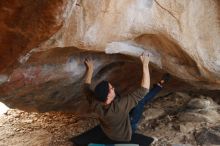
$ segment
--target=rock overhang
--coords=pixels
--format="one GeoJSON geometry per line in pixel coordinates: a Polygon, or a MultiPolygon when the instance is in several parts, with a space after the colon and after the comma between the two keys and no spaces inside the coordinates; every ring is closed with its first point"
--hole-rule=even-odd
{"type": "MultiPolygon", "coordinates": [[[[1,47],[1,64],[0,70],[1,101],[12,98],[6,102],[12,106],[25,109],[25,104],[32,100],[32,94],[41,91],[45,91],[42,95],[38,94],[32,102],[33,109],[45,111],[62,109],[63,104],[57,104],[48,98],[52,95],[62,103],[69,101],[69,98],[58,98],[64,95],[64,91],[73,97],[78,99],[79,90],[85,69],[83,62],[80,64],[86,56],[93,56],[99,66],[103,71],[99,78],[109,76],[113,79],[117,78],[118,74],[109,75],[120,66],[126,66],[127,73],[133,71],[131,77],[136,79],[131,82],[137,82],[140,78],[140,66],[137,57],[141,50],[146,50],[152,54],[152,69],[153,73],[152,80],[155,81],[159,78],[162,72],[168,72],[180,80],[181,86],[183,81],[189,83],[189,86],[185,84],[184,89],[190,89],[192,84],[196,89],[216,90],[220,90],[219,41],[219,2],[214,0],[210,1],[172,1],[166,2],[158,0],[152,1],[108,1],[61,1],[51,2],[47,1],[29,2],[17,0],[18,1],[9,1],[5,3],[1,2],[1,25],[2,31],[0,35],[1,47]],[[110,48],[120,53],[129,55],[134,57],[130,57],[123,55],[108,55],[103,53],[110,48]],[[70,86],[71,82],[77,84],[76,93],[72,93],[70,86]],[[77,60],[70,56],[71,52],[74,57],[77,53],[75,52],[83,52],[77,60]],[[20,105],[15,102],[19,100],[24,102],[20,105]],[[42,108],[47,105],[51,104],[52,107],[42,108]],[[124,58],[129,58],[134,61],[129,61],[124,58]]],[[[128,89],[132,84],[126,83],[123,79],[122,85],[128,89]]],[[[74,103],[78,103],[77,99],[74,103]]]]}

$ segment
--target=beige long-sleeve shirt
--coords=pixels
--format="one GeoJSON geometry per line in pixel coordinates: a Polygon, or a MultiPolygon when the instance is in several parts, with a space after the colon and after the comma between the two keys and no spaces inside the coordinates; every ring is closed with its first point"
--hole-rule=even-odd
{"type": "Polygon", "coordinates": [[[117,97],[113,100],[111,104],[107,106],[105,106],[95,99],[95,97],[94,93],[90,88],[90,84],[84,84],[84,85],[83,89],[91,108],[93,112],[97,113],[99,117],[101,127],[104,132],[110,139],[118,141],[129,141],[131,140],[132,132],[129,115],[130,110],[135,107],[142,98],[147,94],[148,90],[148,89],[141,87],[138,88],[138,89],[124,97],[117,97]]]}

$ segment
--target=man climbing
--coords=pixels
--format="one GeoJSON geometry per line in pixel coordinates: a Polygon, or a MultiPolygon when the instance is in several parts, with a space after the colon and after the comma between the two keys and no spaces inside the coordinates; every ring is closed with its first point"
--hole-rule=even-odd
{"type": "Polygon", "coordinates": [[[140,86],[137,90],[130,94],[124,97],[120,97],[115,91],[111,83],[107,81],[103,81],[98,84],[95,88],[94,93],[90,88],[93,71],[93,62],[90,60],[85,60],[85,62],[87,69],[84,87],[83,88],[85,94],[93,112],[97,113],[99,117],[100,124],[88,131],[78,136],[71,139],[74,144],[78,146],[86,146],[90,143],[112,144],[119,143],[132,143],[137,144],[145,146],[150,145],[154,139],[150,137],[148,137],[135,133],[136,126],[140,118],[143,111],[144,105],[147,102],[153,97],[162,89],[162,85],[166,80],[162,80],[147,94],[149,90],[150,84],[150,77],[148,63],[149,65],[149,56],[142,54],[140,57],[142,63],[143,73],[142,80],[140,86]]]}

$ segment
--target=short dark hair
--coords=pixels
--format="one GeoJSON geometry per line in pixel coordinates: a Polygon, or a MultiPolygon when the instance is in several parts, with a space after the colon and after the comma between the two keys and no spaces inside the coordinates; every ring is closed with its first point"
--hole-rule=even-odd
{"type": "Polygon", "coordinates": [[[98,100],[102,102],[104,102],[108,99],[107,98],[109,91],[109,82],[105,80],[101,81],[95,88],[95,95],[97,99],[98,100]]]}

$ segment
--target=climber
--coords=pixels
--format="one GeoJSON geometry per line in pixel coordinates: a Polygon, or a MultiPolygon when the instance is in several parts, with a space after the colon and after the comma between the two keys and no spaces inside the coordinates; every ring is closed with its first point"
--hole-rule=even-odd
{"type": "Polygon", "coordinates": [[[103,81],[98,84],[95,88],[94,93],[90,88],[93,71],[93,64],[92,60],[86,59],[85,62],[87,69],[86,75],[85,82],[83,89],[91,108],[94,112],[98,114],[100,124],[88,131],[78,136],[72,138],[71,140],[75,145],[80,146],[85,146],[91,143],[111,144],[122,143],[132,143],[146,146],[151,144],[154,139],[140,134],[135,133],[136,126],[142,114],[144,108],[144,104],[149,101],[162,89],[162,85],[168,80],[168,75],[164,76],[162,80],[153,87],[147,95],[148,90],[149,92],[150,82],[150,77],[148,63],[149,65],[149,55],[142,54],[140,57],[142,63],[143,73],[142,80],[140,86],[137,90],[125,97],[121,97],[116,93],[114,88],[112,84],[107,81],[103,81]]]}

